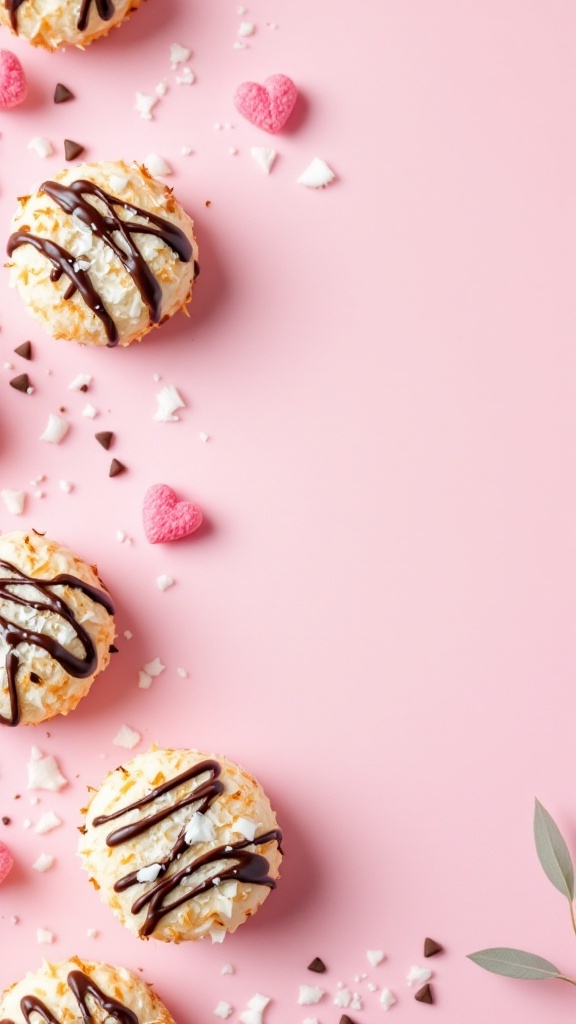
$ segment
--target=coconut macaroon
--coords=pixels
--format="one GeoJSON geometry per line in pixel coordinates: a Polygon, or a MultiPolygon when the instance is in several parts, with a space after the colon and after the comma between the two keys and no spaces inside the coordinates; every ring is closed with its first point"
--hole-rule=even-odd
{"type": "Polygon", "coordinates": [[[226,758],[194,750],[153,749],[109,773],[87,808],[78,851],[94,886],[119,919],[137,936],[175,942],[209,937],[217,943],[253,915],[275,884],[282,858],[281,834],[268,799],[257,782],[244,770],[226,758]]]}
{"type": "Polygon", "coordinates": [[[0,0],[0,23],[9,26],[13,33],[26,39],[34,45],[50,50],[55,50],[62,46],[73,45],[84,48],[97,38],[106,35],[112,28],[120,26],[140,5],[143,0],[0,0]]]}
{"type": "Polygon", "coordinates": [[[37,724],[60,714],[68,714],[88,692],[96,675],[109,664],[110,646],[115,638],[114,606],[95,569],[60,544],[34,531],[0,535],[0,725],[37,724]]]}
{"type": "Polygon", "coordinates": [[[0,1001],[0,1020],[5,1024],[29,1024],[31,1013],[36,1012],[39,1018],[64,1024],[112,1019],[121,1024],[174,1024],[173,1019],[151,987],[126,969],[99,963],[83,961],[76,957],[56,963],[45,962],[37,972],[30,972],[20,981],[15,983],[5,991],[0,1001]]]}
{"type": "Polygon", "coordinates": [[[20,198],[8,244],[10,280],[31,313],[53,337],[95,346],[129,346],[189,303],[198,266],[193,223],[164,184],[151,176],[145,167],[120,161],[78,165],[57,173],[32,194],[20,198]]]}

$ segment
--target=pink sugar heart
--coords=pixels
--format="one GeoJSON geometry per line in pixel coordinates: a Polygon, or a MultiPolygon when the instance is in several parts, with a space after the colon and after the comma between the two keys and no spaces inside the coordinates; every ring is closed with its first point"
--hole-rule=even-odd
{"type": "Polygon", "coordinates": [[[257,83],[247,82],[240,85],[237,90],[234,99],[237,110],[248,120],[260,128],[270,133],[275,134],[283,128],[293,109],[298,95],[296,87],[290,78],[280,73],[267,78],[262,85],[257,83]]]}
{"type": "Polygon", "coordinates": [[[170,486],[163,484],[158,484],[151,486],[144,497],[143,510],[143,521],[146,537],[151,544],[160,543],[180,539],[189,535],[201,525],[203,517],[200,508],[191,502],[179,500],[175,492],[170,486]]]}
{"type": "Polygon", "coordinates": [[[0,884],[4,881],[10,872],[13,866],[13,859],[10,852],[4,843],[0,842],[0,884]]]}
{"type": "Polygon", "coordinates": [[[17,106],[27,97],[27,85],[25,75],[19,59],[12,52],[5,50],[0,50],[0,109],[7,109],[17,106]]]}

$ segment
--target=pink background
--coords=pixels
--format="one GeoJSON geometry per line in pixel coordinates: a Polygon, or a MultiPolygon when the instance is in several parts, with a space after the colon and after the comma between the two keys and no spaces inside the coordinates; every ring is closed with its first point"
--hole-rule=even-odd
{"type": "Polygon", "coordinates": [[[576,11],[572,0],[367,0],[246,0],[257,31],[244,52],[232,49],[239,19],[236,0],[150,0],[126,28],[84,52],[44,54],[2,36],[26,63],[31,99],[0,120],[0,220],[5,237],[16,195],[60,168],[64,136],[86,144],[88,158],[142,158],[157,150],[175,167],[171,183],[197,223],[202,272],[191,311],[130,351],[86,351],[41,335],[1,276],[0,484],[30,492],[21,520],[0,511],[0,527],[45,529],[97,564],[117,600],[120,654],[74,715],[43,728],[1,732],[0,811],[14,820],[0,835],[10,843],[18,864],[0,893],[2,987],[41,960],[77,954],[144,969],[179,1021],[207,1022],[218,999],[230,999],[238,1013],[255,990],[273,996],[269,1024],[316,1016],[325,1024],[340,1018],[330,998],[316,1009],[296,1006],[297,985],[315,982],[305,965],[318,954],[331,966],[322,983],[332,992],[340,979],[367,996],[356,1022],[381,1020],[379,1001],[352,977],[364,970],[399,996],[390,1020],[525,1024],[575,1020],[576,992],[564,984],[515,982],[486,975],[464,957],[486,945],[515,945],[546,956],[575,974],[576,949],[565,904],[539,869],[531,838],[533,796],[548,806],[576,851],[574,664],[576,457],[574,120],[576,11]],[[86,789],[122,759],[112,740],[123,721],[159,743],[223,751],[253,770],[270,793],[286,833],[283,881],[257,917],[222,946],[140,944],[101,906],[75,858],[76,829],[86,789]],[[292,75],[304,98],[288,129],[273,141],[236,115],[231,98],[238,83],[280,71],[292,75]],[[179,545],[150,547],[140,525],[142,495],[153,482],[166,482],[204,507],[211,528],[179,545]],[[169,71],[169,43],[190,45],[196,84],[172,88],[148,124],[133,111],[135,89],[148,93],[169,71]],[[32,742],[57,755],[71,785],[29,807],[25,768],[32,742]],[[434,961],[436,1008],[417,1005],[403,979],[429,933],[448,949],[434,961]],[[156,373],[181,390],[187,405],[178,424],[154,424],[156,373]],[[294,181],[316,154],[329,162],[339,179],[326,191],[308,192],[294,181]],[[61,447],[38,442],[48,414],[65,405],[73,427],[61,447]],[[22,821],[52,807],[66,826],[44,838],[22,829],[22,821]],[[168,667],[147,693],[136,688],[137,670],[158,655],[168,667]],[[274,144],[280,156],[269,178],[252,162],[249,146],[274,144]],[[50,137],[58,153],[43,162],[26,147],[37,133],[50,137]],[[37,392],[29,398],[7,387],[11,375],[27,369],[37,392]],[[74,90],[77,102],[54,108],[51,93],[58,79],[74,90]],[[57,866],[44,876],[30,870],[40,851],[57,853],[57,866]],[[88,397],[66,390],[79,371],[95,375],[88,397]],[[118,433],[115,451],[103,453],[91,435],[105,428],[118,433]],[[11,352],[26,337],[34,341],[35,360],[26,365],[11,352]],[[59,939],[53,947],[36,946],[36,927],[51,927],[59,939]],[[125,477],[107,479],[111,453],[130,467],[125,477]],[[365,949],[384,948],[389,960],[371,971],[365,949]],[[45,499],[34,499],[31,478],[46,473],[45,499]],[[154,579],[164,571],[178,582],[160,594],[154,579]],[[88,399],[101,411],[95,422],[79,415],[88,399]],[[135,539],[131,548],[114,540],[119,527],[135,539]],[[61,477],[75,482],[71,496],[59,491],[61,477]],[[220,977],[229,960],[237,975],[220,977]]]}

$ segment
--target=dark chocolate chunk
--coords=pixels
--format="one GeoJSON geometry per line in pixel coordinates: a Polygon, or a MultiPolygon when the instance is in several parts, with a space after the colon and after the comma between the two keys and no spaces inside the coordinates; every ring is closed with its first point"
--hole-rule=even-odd
{"type": "Polygon", "coordinates": [[[11,824],[11,820],[8,816],[4,816],[3,815],[2,820],[3,825],[7,826],[11,824]]]}
{"type": "Polygon", "coordinates": [[[23,358],[28,360],[32,359],[32,346],[30,341],[26,341],[22,343],[22,344],[15,348],[14,352],[19,355],[23,358]]]}
{"type": "Polygon", "coordinates": [[[108,450],[114,438],[114,433],[109,431],[105,431],[94,434],[96,439],[102,447],[108,450]]]}
{"type": "Polygon", "coordinates": [[[30,387],[30,383],[29,378],[27,374],[21,374],[14,378],[9,382],[10,386],[21,392],[26,393],[30,387]]]}
{"type": "Polygon", "coordinates": [[[66,102],[75,98],[74,94],[64,85],[62,83],[58,83],[55,88],[54,97],[54,103],[61,103],[66,102]]]}
{"type": "Polygon", "coordinates": [[[126,471],[127,467],[118,460],[117,459],[113,459],[110,466],[109,475],[111,477],[115,477],[121,474],[126,471]]]}
{"type": "Polygon", "coordinates": [[[36,673],[31,671],[30,676],[31,682],[35,684],[38,684],[42,682],[41,677],[36,673]]]}
{"type": "Polygon", "coordinates": [[[109,647],[109,653],[112,654],[118,653],[118,648],[113,644],[112,643],[109,647]]]}
{"type": "Polygon", "coordinates": [[[415,1000],[427,1004],[433,1004],[434,1001],[432,989],[430,984],[428,982],[417,991],[414,996],[415,1000]]]}
{"type": "Polygon", "coordinates": [[[444,951],[444,949],[439,943],[432,939],[427,937],[424,944],[424,957],[430,957],[444,951]]]}
{"type": "Polygon", "coordinates": [[[315,957],[308,966],[307,969],[315,973],[324,973],[326,970],[326,966],[322,960],[318,957],[315,957]]]}
{"type": "Polygon", "coordinates": [[[348,1015],[344,1014],[343,1014],[340,1019],[339,1024],[355,1024],[352,1020],[348,1015]]]}
{"type": "Polygon", "coordinates": [[[75,159],[84,152],[85,147],[77,142],[65,138],[64,143],[65,160],[70,161],[75,159]]]}

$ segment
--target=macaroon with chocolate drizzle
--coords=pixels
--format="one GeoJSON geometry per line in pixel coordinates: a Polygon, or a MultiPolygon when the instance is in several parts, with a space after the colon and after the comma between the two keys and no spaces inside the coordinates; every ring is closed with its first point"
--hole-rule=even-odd
{"type": "Polygon", "coordinates": [[[65,548],[43,536],[33,532],[0,535],[0,725],[37,724],[59,714],[67,714],[88,691],[95,677],[108,663],[115,634],[113,601],[102,586],[95,570],[65,548]]]}
{"type": "Polygon", "coordinates": [[[174,1024],[173,1020],[150,986],[127,970],[105,964],[83,961],[75,956],[67,960],[53,964],[45,961],[38,972],[29,974],[6,991],[0,1000],[0,1024],[32,1024],[41,1019],[47,1024],[61,1024],[74,1020],[89,1024],[101,1020],[104,1015],[122,1024],[174,1024]]]}
{"type": "Polygon", "coordinates": [[[176,942],[208,936],[217,942],[251,916],[276,884],[282,857],[282,836],[268,800],[258,783],[237,765],[227,759],[188,750],[153,749],[109,774],[87,808],[78,851],[99,893],[125,925],[141,937],[176,942]]]}
{"type": "Polygon", "coordinates": [[[97,345],[128,345],[168,319],[190,300],[193,282],[198,273],[197,252],[192,223],[166,187],[151,177],[145,167],[120,163],[86,164],[60,172],[51,180],[45,181],[35,195],[21,199],[7,246],[11,270],[11,284],[17,287],[26,305],[54,337],[97,345]]]}
{"type": "Polygon", "coordinates": [[[0,0],[0,22],[8,25],[14,34],[27,38],[32,44],[52,50],[65,45],[76,45],[84,48],[95,39],[106,34],[114,27],[119,27],[140,4],[143,0],[59,0],[59,4],[51,0],[0,0]]]}

